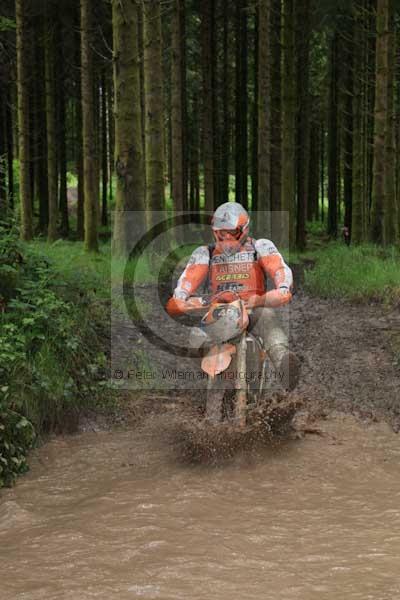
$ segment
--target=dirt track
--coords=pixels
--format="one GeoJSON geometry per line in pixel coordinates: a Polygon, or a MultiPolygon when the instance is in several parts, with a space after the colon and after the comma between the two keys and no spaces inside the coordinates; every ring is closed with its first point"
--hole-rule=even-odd
{"type": "Polygon", "coordinates": [[[353,305],[347,302],[340,302],[312,298],[301,292],[294,299],[291,309],[291,335],[293,347],[303,360],[301,381],[297,391],[313,411],[339,410],[353,413],[363,419],[382,419],[388,421],[396,431],[400,431],[400,369],[392,349],[392,339],[400,332],[400,314],[398,310],[388,310],[379,305],[353,305]]]}

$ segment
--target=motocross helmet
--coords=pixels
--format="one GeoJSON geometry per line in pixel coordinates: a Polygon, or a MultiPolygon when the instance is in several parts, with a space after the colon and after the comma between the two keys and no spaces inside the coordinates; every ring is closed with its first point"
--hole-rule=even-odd
{"type": "Polygon", "coordinates": [[[237,253],[249,234],[249,224],[250,220],[247,212],[239,203],[233,202],[227,202],[218,207],[213,216],[211,224],[214,237],[216,241],[216,249],[224,253],[229,256],[237,253]]]}

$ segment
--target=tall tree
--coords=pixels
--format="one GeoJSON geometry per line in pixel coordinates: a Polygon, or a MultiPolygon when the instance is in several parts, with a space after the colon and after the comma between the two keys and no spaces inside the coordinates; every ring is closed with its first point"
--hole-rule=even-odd
{"type": "Polygon", "coordinates": [[[283,27],[283,46],[284,50],[283,63],[282,108],[283,119],[282,124],[282,210],[287,212],[289,217],[289,242],[292,247],[295,242],[296,220],[295,211],[296,207],[295,200],[295,155],[296,110],[295,75],[295,40],[294,36],[295,28],[294,0],[284,0],[283,27]]]}
{"type": "Polygon", "coordinates": [[[343,131],[344,139],[343,147],[344,169],[344,201],[345,205],[344,226],[348,228],[351,234],[352,220],[352,189],[353,167],[353,120],[354,76],[355,76],[353,59],[354,45],[354,20],[351,14],[346,17],[346,24],[344,28],[344,61],[347,67],[344,78],[344,115],[343,119],[344,125],[343,131]]]}
{"type": "Polygon", "coordinates": [[[163,137],[164,121],[163,98],[164,98],[162,64],[162,37],[160,0],[144,0],[144,73],[145,105],[146,177],[147,187],[146,192],[147,208],[152,211],[162,211],[164,207],[164,141],[163,137]]]}
{"type": "Polygon", "coordinates": [[[271,107],[270,82],[270,32],[271,0],[260,0],[259,5],[259,21],[258,26],[259,30],[258,41],[258,75],[259,79],[258,86],[258,197],[260,201],[259,207],[266,211],[271,211],[270,169],[271,165],[270,158],[271,121],[270,116],[271,107]]]}
{"type": "Polygon", "coordinates": [[[46,100],[46,118],[47,140],[47,162],[48,184],[48,241],[52,242],[57,239],[58,196],[57,144],[57,128],[56,95],[55,60],[55,55],[56,49],[55,44],[54,13],[52,5],[48,4],[46,14],[45,43],[45,78],[46,100]]]}
{"type": "Polygon", "coordinates": [[[377,26],[376,49],[376,67],[375,100],[374,141],[373,181],[370,234],[371,241],[382,244],[384,240],[384,216],[386,200],[385,173],[385,166],[387,138],[388,86],[388,62],[389,48],[388,44],[389,12],[389,0],[377,0],[377,26]]]}
{"type": "Polygon", "coordinates": [[[214,148],[213,113],[212,56],[213,0],[203,0],[201,4],[202,49],[203,90],[203,120],[202,118],[203,127],[202,138],[204,174],[205,210],[212,211],[215,205],[214,190],[214,148]]]}
{"type": "Polygon", "coordinates": [[[68,192],[67,191],[67,96],[67,92],[65,82],[66,77],[65,60],[65,49],[64,28],[58,17],[56,31],[58,43],[58,52],[57,54],[59,66],[56,79],[57,83],[58,125],[57,133],[58,143],[59,199],[59,210],[61,218],[61,226],[60,230],[63,237],[68,237],[69,231],[68,192]]]}
{"type": "Polygon", "coordinates": [[[328,143],[328,232],[332,237],[336,238],[337,234],[338,221],[338,75],[338,32],[334,31],[330,44],[330,80],[329,103],[328,143]]]}
{"type": "Polygon", "coordinates": [[[306,222],[308,190],[308,171],[310,131],[309,100],[309,58],[310,36],[310,18],[311,20],[310,0],[297,0],[296,4],[297,12],[297,20],[298,26],[296,32],[297,44],[297,58],[298,62],[297,77],[298,116],[297,137],[297,214],[296,245],[300,250],[304,250],[306,245],[306,232],[305,228],[306,222]]]}
{"type": "Polygon", "coordinates": [[[388,245],[396,243],[399,235],[398,220],[398,209],[396,193],[396,181],[395,177],[396,169],[395,128],[394,82],[395,78],[396,51],[395,28],[395,21],[394,0],[389,0],[388,31],[388,69],[387,73],[388,83],[387,91],[388,95],[386,119],[385,177],[385,196],[386,202],[384,220],[384,242],[388,245]]]}
{"type": "Polygon", "coordinates": [[[107,85],[107,79],[105,69],[103,67],[101,77],[101,138],[102,136],[101,145],[101,156],[102,164],[101,168],[102,174],[102,199],[101,222],[103,226],[107,226],[108,220],[108,210],[107,206],[108,190],[108,176],[109,172],[108,159],[108,151],[109,147],[108,140],[108,123],[109,115],[107,103],[108,96],[107,85]]]}
{"type": "Polygon", "coordinates": [[[230,13],[228,5],[228,0],[223,0],[222,10],[223,18],[223,47],[222,70],[222,80],[221,84],[222,92],[222,115],[221,138],[221,146],[222,152],[220,169],[221,173],[219,186],[221,202],[225,202],[229,200],[229,186],[230,132],[231,127],[230,110],[230,86],[230,72],[229,51],[231,47],[229,43],[230,35],[229,27],[230,23],[229,17],[230,13]]]}
{"type": "Polygon", "coordinates": [[[0,215],[3,216],[7,210],[7,195],[6,174],[7,172],[6,165],[6,105],[4,92],[0,89],[0,215]]]}
{"type": "Polygon", "coordinates": [[[11,96],[10,90],[8,90],[6,102],[6,128],[7,150],[7,169],[8,191],[8,203],[10,208],[13,209],[14,207],[14,183],[13,160],[14,149],[13,136],[13,116],[11,96]]]}
{"type": "Polygon", "coordinates": [[[139,55],[137,31],[139,2],[135,0],[113,0],[114,76],[114,84],[115,96],[114,104],[115,118],[115,170],[117,178],[116,206],[113,245],[114,251],[117,255],[126,256],[131,249],[131,227],[135,226],[136,232],[140,232],[144,225],[145,189],[141,118],[140,77],[139,55]],[[134,215],[128,213],[135,210],[134,215]]]}
{"type": "MultiPolygon", "coordinates": [[[[80,0],[81,18],[81,77],[82,111],[83,159],[84,183],[84,232],[85,250],[98,252],[98,212],[99,196],[98,163],[94,107],[94,95],[95,83],[93,57],[93,33],[94,29],[93,18],[94,7],[93,0],[80,0]]],[[[133,34],[136,40],[138,33],[133,34]]]]}
{"type": "Polygon", "coordinates": [[[247,88],[248,62],[248,31],[247,0],[237,0],[236,5],[236,108],[235,141],[235,160],[236,182],[236,201],[240,203],[247,208],[248,202],[248,188],[247,184],[248,170],[248,96],[247,88]]]}
{"type": "Polygon", "coordinates": [[[271,165],[270,169],[271,183],[271,210],[276,211],[281,211],[281,179],[282,157],[282,120],[281,116],[282,72],[282,42],[281,38],[282,32],[282,0],[272,0],[271,11],[271,109],[270,113],[271,119],[271,165]]]}
{"type": "Polygon", "coordinates": [[[184,177],[183,154],[183,112],[182,99],[183,95],[182,66],[183,57],[182,38],[182,22],[181,13],[183,9],[183,0],[173,0],[172,16],[171,23],[171,129],[171,183],[172,195],[175,211],[182,211],[184,208],[184,177]]]}
{"type": "Polygon", "coordinates": [[[364,0],[355,4],[352,9],[354,22],[353,35],[353,74],[352,129],[352,214],[351,236],[352,243],[359,244],[365,240],[366,232],[367,214],[366,195],[367,191],[366,178],[365,143],[364,108],[366,100],[365,87],[365,81],[367,77],[365,55],[365,40],[366,36],[365,25],[365,13],[364,0]]]}
{"type": "Polygon", "coordinates": [[[17,81],[18,103],[18,132],[20,172],[20,184],[21,222],[21,235],[22,239],[28,241],[32,239],[33,233],[32,210],[32,200],[30,180],[29,124],[29,80],[30,76],[29,53],[29,40],[28,21],[26,13],[26,2],[23,0],[16,0],[16,31],[17,53],[17,81]]]}

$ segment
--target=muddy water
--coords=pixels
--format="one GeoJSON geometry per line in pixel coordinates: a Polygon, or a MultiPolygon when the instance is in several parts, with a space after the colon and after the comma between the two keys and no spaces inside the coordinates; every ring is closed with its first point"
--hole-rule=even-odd
{"type": "Polygon", "coordinates": [[[108,599],[213,599],[298,600],[329,599],[392,600],[400,597],[400,517],[399,438],[383,425],[362,429],[350,417],[339,417],[321,424],[328,436],[313,436],[239,456],[220,467],[189,466],[178,462],[169,438],[154,434],[160,424],[153,420],[140,430],[85,434],[52,441],[35,453],[32,470],[14,489],[3,492],[0,499],[0,598],[5,600],[108,599]]]}

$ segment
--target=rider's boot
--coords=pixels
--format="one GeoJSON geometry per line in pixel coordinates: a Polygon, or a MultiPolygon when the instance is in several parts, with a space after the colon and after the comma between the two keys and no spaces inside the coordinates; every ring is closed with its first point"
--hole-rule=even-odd
{"type": "Polygon", "coordinates": [[[282,385],[286,390],[293,391],[298,385],[300,374],[300,361],[294,352],[290,351],[286,345],[278,344],[271,347],[268,351],[268,353],[273,363],[282,385]]]}

